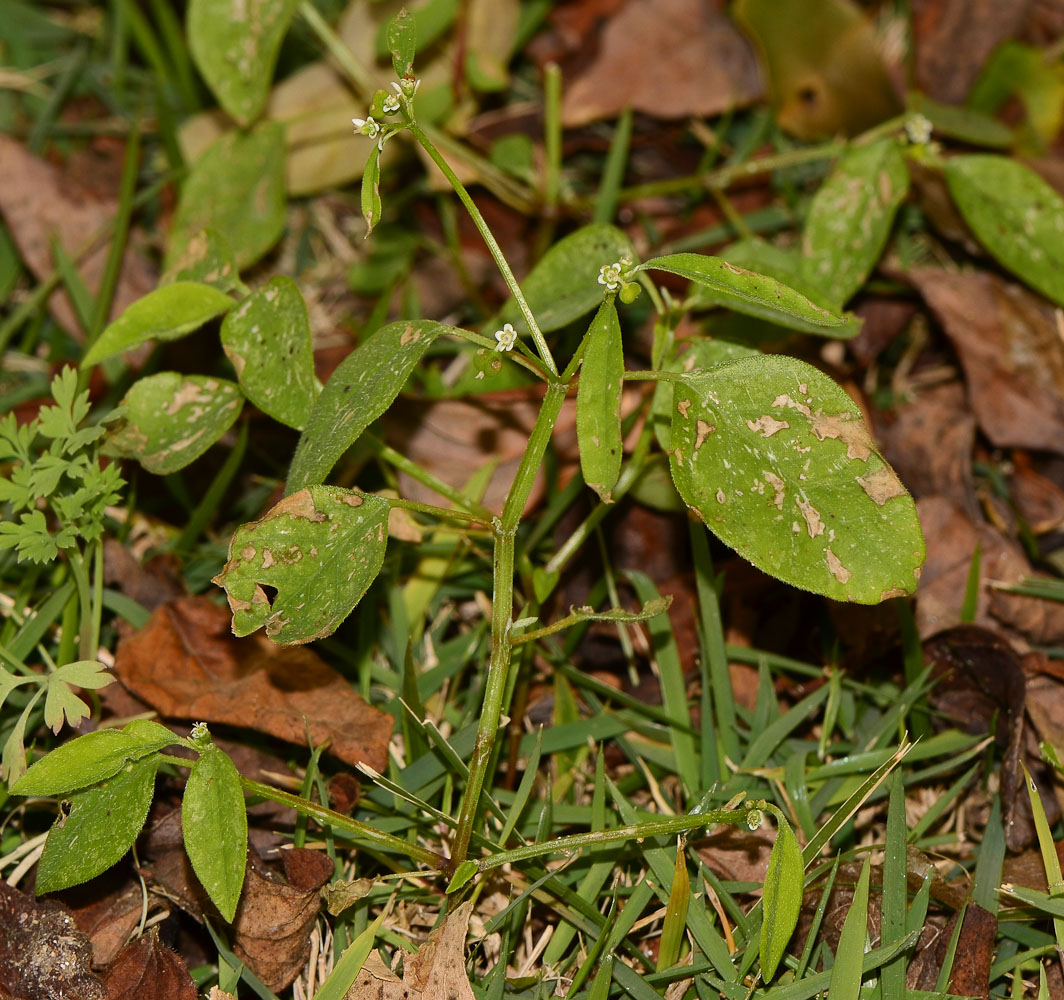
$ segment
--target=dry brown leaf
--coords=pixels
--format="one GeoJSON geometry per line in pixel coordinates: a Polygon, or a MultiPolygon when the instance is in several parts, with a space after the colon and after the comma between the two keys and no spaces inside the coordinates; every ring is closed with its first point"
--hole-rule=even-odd
{"type": "Polygon", "coordinates": [[[1005,625],[1037,643],[1054,644],[1064,639],[1064,605],[1004,592],[987,586],[987,580],[1014,584],[1034,573],[1020,547],[988,524],[974,522],[949,498],[937,496],[917,499],[917,510],[927,543],[928,553],[917,595],[916,617],[921,636],[926,637],[959,623],[970,564],[977,545],[981,547],[981,580],[974,623],[993,628],[1005,625]]]}
{"type": "MultiPolygon", "coordinates": [[[[114,890],[102,891],[98,880],[64,892],[63,901],[69,905],[78,928],[88,936],[92,946],[92,964],[94,968],[105,968],[116,958],[140,923],[143,913],[143,898],[140,882],[128,871],[114,890]]],[[[149,899],[148,914],[159,908],[158,901],[149,899]]]]}
{"type": "Polygon", "coordinates": [[[571,128],[618,115],[628,106],[657,118],[707,117],[755,102],[764,92],[752,47],[712,0],[630,0],[602,24],[598,37],[585,38],[585,46],[571,62],[582,69],[566,78],[562,108],[563,123],[571,128]]]}
{"type": "Polygon", "coordinates": [[[233,924],[233,950],[237,957],[246,962],[260,979],[275,992],[282,990],[292,982],[306,963],[310,952],[310,936],[320,908],[320,890],[333,874],[333,862],[325,855],[315,851],[295,850],[282,852],[288,883],[276,879],[253,850],[249,854],[243,892],[233,924]]]}
{"type": "Polygon", "coordinates": [[[39,901],[0,881],[0,992],[16,1000],[109,1000],[108,988],[89,969],[93,949],[88,938],[77,927],[67,907],[53,900],[39,901]]]}
{"type": "Polygon", "coordinates": [[[448,914],[443,923],[434,930],[416,954],[405,958],[402,981],[381,963],[375,966],[366,965],[346,994],[344,1000],[474,1000],[465,965],[465,942],[473,904],[471,899],[448,914]]]}
{"type": "MultiPolygon", "coordinates": [[[[85,196],[62,170],[32,155],[17,141],[0,133],[0,210],[23,259],[40,281],[55,271],[51,245],[53,238],[73,257],[117,214],[118,205],[114,199],[96,200],[85,196]]],[[[157,275],[131,242],[126,246],[110,315],[115,317],[136,300],[155,288],[157,275]]],[[[85,285],[93,295],[98,291],[108,254],[108,242],[104,241],[78,264],[78,270],[85,285]]],[[[83,335],[66,292],[58,291],[49,298],[49,308],[57,323],[74,336],[83,335]]]]}
{"type": "Polygon", "coordinates": [[[152,927],[146,935],[129,944],[107,970],[106,981],[112,1000],[196,1000],[198,995],[195,984],[181,959],[171,950],[159,942],[158,927],[152,927]]]}
{"type": "Polygon", "coordinates": [[[1003,41],[1015,36],[1027,19],[1032,0],[1013,0],[1003,3],[998,0],[912,0],[912,30],[915,53],[915,70],[919,89],[937,100],[958,104],[963,102],[994,48],[1003,41]]]}
{"type": "Polygon", "coordinates": [[[985,434],[996,446],[1038,449],[1064,454],[1064,345],[1058,332],[1055,311],[1046,301],[1023,288],[985,272],[955,272],[930,268],[911,271],[908,275],[941,322],[959,354],[968,385],[970,404],[985,434]]]}
{"type": "Polygon", "coordinates": [[[751,831],[731,826],[723,826],[710,835],[699,840],[696,846],[697,852],[709,868],[725,880],[764,883],[775,835],[765,830],[751,831]]]}
{"type": "Polygon", "coordinates": [[[231,634],[229,613],[203,597],[185,597],[158,608],[144,628],[119,642],[114,670],[125,687],[164,716],[250,728],[296,744],[304,744],[307,726],[315,745],[329,740],[328,752],[353,766],[362,761],[381,771],[385,766],[393,718],[367,704],[346,680],[307,647],[278,647],[261,635],[237,639],[231,634]]]}

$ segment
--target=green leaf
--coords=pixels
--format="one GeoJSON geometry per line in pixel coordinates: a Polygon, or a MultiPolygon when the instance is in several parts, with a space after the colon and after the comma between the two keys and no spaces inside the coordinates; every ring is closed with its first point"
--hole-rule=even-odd
{"type": "Polygon", "coordinates": [[[112,776],[128,763],[145,757],[179,741],[178,737],[163,726],[150,720],[135,720],[122,729],[102,729],[80,736],[61,745],[33,764],[11,788],[13,794],[29,796],[54,796],[89,786],[112,776]]]}
{"type": "Polygon", "coordinates": [[[380,170],[379,161],[381,150],[380,146],[374,144],[367,159],[361,182],[361,210],[367,225],[366,237],[368,237],[380,220],[382,212],[382,203],[379,191],[380,170]]]}
{"type": "Polygon", "coordinates": [[[478,871],[478,862],[471,860],[467,860],[457,867],[446,889],[446,894],[451,894],[466,885],[478,871]]]}
{"type": "Polygon", "coordinates": [[[213,582],[226,589],[233,614],[233,632],[240,637],[265,626],[267,636],[282,644],[305,643],[332,633],[354,608],[380,570],[386,548],[389,505],[384,499],[335,487],[311,486],[283,499],[260,520],[239,527],[231,542],[228,563],[213,582]],[[270,587],[277,596],[269,597],[265,588],[270,587]]]}
{"type": "MultiPolygon", "coordinates": [[[[1022,766],[1047,882],[1050,897],[1059,900],[1064,896],[1064,879],[1051,830],[1037,785],[1032,778],[1025,764],[1021,762],[1022,766]]],[[[1064,918],[1055,915],[1053,922],[1055,939],[1058,949],[1064,947],[1064,918]]]]}
{"type": "Polygon", "coordinates": [[[246,288],[240,278],[232,248],[225,237],[214,229],[206,229],[193,234],[174,256],[169,268],[159,279],[160,286],[180,281],[196,282],[212,286],[224,292],[246,293],[246,288]]]}
{"type": "Polygon", "coordinates": [[[105,453],[134,458],[149,472],[164,475],[180,470],[205,453],[235,421],[243,405],[243,397],[237,385],[227,380],[205,376],[186,376],[173,372],[164,372],[137,380],[123,400],[124,416],[106,440],[105,453]]]}
{"type": "Polygon", "coordinates": [[[791,327],[798,321],[804,325],[800,328],[823,335],[825,331],[833,331],[833,335],[851,336],[858,331],[851,318],[817,304],[797,290],[771,277],[743,269],[721,258],[689,253],[679,253],[652,259],[640,265],[636,270],[659,270],[685,277],[711,291],[713,304],[791,327]]]}
{"type": "Polygon", "coordinates": [[[685,838],[679,837],[677,846],[674,873],[661,934],[657,966],[658,971],[663,971],[675,965],[679,958],[681,947],[687,931],[687,916],[689,908],[691,893],[689,873],[687,867],[685,838]]]}
{"type": "Polygon", "coordinates": [[[804,868],[801,850],[793,831],[783,815],[773,810],[777,825],[777,836],[771,852],[765,879],[763,898],[763,916],[760,939],[761,979],[767,984],[772,980],[796,926],[801,908],[804,885],[804,868]]]}
{"type": "Polygon", "coordinates": [[[804,273],[808,281],[823,291],[828,303],[840,308],[858,291],[879,259],[890,233],[897,208],[908,192],[909,174],[897,141],[888,138],[864,145],[851,146],[813,198],[803,232],[804,273]]]}
{"type": "Polygon", "coordinates": [[[116,864],[131,846],[143,827],[153,795],[157,758],[151,756],[124,766],[118,773],[94,786],[75,793],[70,798],[69,814],[61,814],[49,832],[38,868],[36,894],[56,891],[87,881],[116,864]]]}
{"type": "Polygon", "coordinates": [[[395,73],[400,79],[412,74],[413,63],[416,52],[417,40],[416,22],[414,16],[403,7],[389,22],[387,28],[387,41],[395,73]]]}
{"type": "Polygon", "coordinates": [[[228,0],[189,0],[186,22],[189,49],[199,71],[224,110],[242,126],[246,126],[260,114],[268,96],[279,50],[297,5],[297,0],[241,0],[240,4],[228,0]]]}
{"type": "Polygon", "coordinates": [[[182,802],[182,825],[185,848],[197,877],[225,920],[232,923],[242,888],[247,860],[247,817],[239,774],[229,756],[213,745],[207,747],[191,767],[182,802]]]}
{"type": "Polygon", "coordinates": [[[96,660],[85,660],[70,663],[60,667],[47,677],[47,692],[44,713],[45,724],[57,735],[65,721],[72,727],[90,714],[90,708],[71,691],[71,685],[86,689],[99,689],[113,682],[115,678],[96,660]]]}
{"type": "MultiPolygon", "coordinates": [[[[542,331],[546,333],[561,328],[600,305],[605,288],[598,280],[601,266],[617,263],[626,256],[634,260],[634,250],[627,236],[611,225],[593,224],[580,229],[559,241],[543,256],[521,284],[522,291],[542,331]]],[[[500,313],[499,323],[511,322],[519,334],[528,334],[527,325],[515,302],[511,300],[500,313]]]]}
{"type": "Polygon", "coordinates": [[[599,308],[589,328],[577,396],[577,430],[581,469],[585,482],[606,503],[612,502],[612,491],[619,477],[623,455],[621,425],[621,397],[623,385],[624,362],[621,330],[614,301],[611,295],[599,308]]]}
{"type": "Polygon", "coordinates": [[[290,467],[286,489],[291,493],[305,486],[322,482],[339,459],[371,423],[387,410],[405,384],[414,367],[435,338],[454,329],[433,321],[420,320],[411,322],[397,322],[383,326],[340,363],[316,400],[308,418],[290,467]]]}
{"type": "Polygon", "coordinates": [[[214,229],[225,234],[235,254],[237,266],[242,269],[255,262],[275,244],[284,229],[285,195],[285,147],[283,126],[267,122],[250,133],[232,132],[218,139],[194,163],[182,189],[171,232],[165,268],[170,268],[193,237],[203,229],[214,229]]]}
{"type": "Polygon", "coordinates": [[[979,240],[1003,266],[1058,305],[1064,305],[1064,200],[1053,188],[1027,167],[1003,156],[979,154],[954,157],[946,163],[945,176],[952,196],[964,218],[979,240]]]}
{"type": "Polygon", "coordinates": [[[262,411],[285,425],[298,429],[304,426],[320,388],[315,377],[310,327],[306,305],[297,285],[289,277],[277,276],[249,296],[225,317],[220,332],[222,346],[235,369],[242,388],[249,399],[262,411]]]}
{"type": "Polygon", "coordinates": [[[213,286],[191,281],[181,281],[158,288],[129,306],[120,317],[107,326],[86,354],[82,363],[83,367],[95,364],[104,359],[136,347],[150,340],[165,341],[178,339],[232,308],[235,303],[232,298],[213,286]]]}
{"type": "Polygon", "coordinates": [[[867,934],[867,917],[870,871],[869,860],[865,859],[850,907],[845,919],[839,940],[827,994],[834,1000],[859,1000],[867,934]]]}
{"type": "Polygon", "coordinates": [[[684,374],[674,390],[670,461],[673,480],[683,500],[719,538],[763,571],[793,585],[836,599],[870,604],[915,590],[926,550],[912,500],[893,471],[876,450],[857,406],[839,386],[808,364],[787,357],[758,356],[684,374]]]}

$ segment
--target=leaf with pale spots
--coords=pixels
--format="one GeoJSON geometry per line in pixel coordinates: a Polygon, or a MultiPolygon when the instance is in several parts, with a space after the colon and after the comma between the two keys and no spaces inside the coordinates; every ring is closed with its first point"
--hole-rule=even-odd
{"type": "Polygon", "coordinates": [[[199,71],[224,110],[241,125],[246,126],[259,115],[267,99],[280,47],[297,6],[297,0],[190,0],[187,13],[188,46],[199,71]]]}
{"type": "Polygon", "coordinates": [[[320,388],[314,373],[312,342],[306,305],[297,285],[289,277],[277,276],[249,296],[226,316],[220,332],[222,346],[233,365],[243,391],[260,410],[289,427],[303,429],[320,388]]]}
{"type": "Polygon", "coordinates": [[[890,233],[898,207],[908,192],[909,177],[903,156],[896,140],[888,138],[864,145],[850,147],[812,200],[802,236],[803,274],[807,282],[821,290],[829,304],[840,308],[858,291],[879,259],[890,233]]]}
{"type": "Polygon", "coordinates": [[[382,327],[339,364],[312,407],[289,470],[286,492],[291,493],[305,486],[322,482],[339,459],[371,423],[383,414],[399,394],[417,363],[434,340],[442,334],[453,332],[454,328],[433,321],[420,320],[408,322],[395,322],[382,327]]]}
{"type": "Polygon", "coordinates": [[[851,317],[817,304],[801,292],[772,277],[747,270],[722,258],[689,253],[678,253],[655,258],[640,265],[634,270],[660,270],[688,279],[705,289],[699,300],[790,327],[801,322],[801,328],[821,335],[843,337],[853,336],[859,330],[851,317]]]}
{"type": "Polygon", "coordinates": [[[212,286],[223,292],[234,292],[244,294],[248,291],[240,278],[236,264],[235,255],[227,239],[214,229],[204,229],[192,235],[181,250],[174,256],[169,268],[160,278],[159,285],[168,285],[179,281],[196,282],[212,286]]]}
{"type": "Polygon", "coordinates": [[[614,301],[612,296],[599,307],[588,331],[577,398],[577,432],[582,474],[586,484],[595,491],[604,502],[612,502],[611,493],[618,479],[623,455],[621,425],[621,396],[623,385],[624,362],[621,330],[614,301]]]}
{"type": "Polygon", "coordinates": [[[236,301],[217,288],[197,281],[179,281],[158,288],[129,306],[120,316],[105,328],[83,359],[82,366],[88,366],[152,340],[167,341],[182,337],[232,308],[236,301]]]}
{"type": "Polygon", "coordinates": [[[124,414],[105,440],[104,453],[136,459],[146,470],[159,475],[166,475],[184,468],[207,451],[234,423],[243,405],[243,396],[238,386],[227,380],[206,376],[187,376],[172,372],[164,372],[137,380],[123,400],[124,414]]]}
{"type": "Polygon", "coordinates": [[[979,240],[1003,266],[1058,305],[1064,305],[1064,200],[1053,188],[1027,167],[1006,157],[980,154],[954,157],[946,163],[945,174],[950,192],[964,218],[979,240]]]}
{"type": "Polygon", "coordinates": [[[305,643],[331,634],[351,612],[381,569],[387,542],[388,502],[378,497],[336,487],[314,485],[296,492],[279,502],[260,520],[240,526],[230,544],[228,563],[213,582],[226,589],[233,616],[233,633],[240,637],[264,627],[268,636],[283,645],[305,643]]]}
{"type": "Polygon", "coordinates": [[[857,406],[839,386],[809,364],[785,357],[758,356],[689,372],[674,386],[670,462],[674,482],[682,498],[718,537],[757,567],[789,584],[836,599],[870,604],[915,590],[926,551],[913,500],[876,449],[857,406]]]}

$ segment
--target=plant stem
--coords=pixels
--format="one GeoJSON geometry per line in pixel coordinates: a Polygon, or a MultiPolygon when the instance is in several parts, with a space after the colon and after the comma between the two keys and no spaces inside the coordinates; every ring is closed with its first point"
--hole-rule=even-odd
{"type": "Polygon", "coordinates": [[[76,583],[79,601],[79,638],[78,653],[79,659],[93,659],[95,655],[95,646],[92,635],[93,614],[92,599],[92,588],[82,554],[75,545],[65,551],[76,583]]]}
{"type": "Polygon", "coordinates": [[[469,769],[469,775],[462,801],[448,869],[451,874],[466,858],[480,800],[502,714],[510,665],[514,578],[517,528],[566,395],[566,383],[556,382],[550,385],[504,505],[502,516],[494,522],[495,540],[493,561],[492,648],[478,730],[469,769]]]}
{"type": "Polygon", "coordinates": [[[508,851],[499,852],[481,860],[478,869],[481,873],[508,864],[543,855],[575,850],[588,846],[595,846],[627,840],[670,835],[713,825],[746,823],[749,808],[720,810],[699,814],[687,814],[649,821],[639,824],[571,835],[539,843],[530,844],[508,851]]]}
{"type": "Polygon", "coordinates": [[[488,248],[499,270],[518,305],[540,357],[551,375],[557,376],[558,370],[549,348],[513,273],[490,229],[465,187],[413,117],[408,117],[407,122],[412,135],[439,168],[453,188],[465,207],[488,248]]]}

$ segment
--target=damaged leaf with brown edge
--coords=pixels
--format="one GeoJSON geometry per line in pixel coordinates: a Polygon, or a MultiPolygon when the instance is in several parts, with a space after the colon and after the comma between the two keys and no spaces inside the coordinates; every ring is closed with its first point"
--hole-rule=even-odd
{"type": "Polygon", "coordinates": [[[234,368],[241,386],[247,396],[260,410],[289,427],[302,430],[321,387],[315,377],[310,326],[305,301],[296,283],[286,276],[277,276],[249,296],[225,317],[220,332],[222,347],[234,368]]]}
{"type": "Polygon", "coordinates": [[[869,604],[915,591],[926,550],[912,498],[876,449],[855,403],[838,385],[812,366],[788,357],[758,356],[684,374],[674,388],[670,462],[673,479],[682,499],[722,541],[763,571],[793,585],[838,600],[869,604]]]}
{"type": "Polygon", "coordinates": [[[124,418],[111,433],[104,448],[106,454],[135,458],[147,471],[160,475],[170,474],[184,468],[207,451],[234,423],[243,406],[243,396],[238,386],[228,380],[205,376],[185,376],[175,372],[164,372],[137,380],[123,400],[124,418]]]}
{"type": "Polygon", "coordinates": [[[331,634],[350,613],[380,571],[386,549],[389,503],[378,497],[336,487],[309,486],[280,501],[260,520],[241,526],[231,540],[228,563],[213,581],[226,589],[233,616],[233,633],[240,637],[263,627],[270,638],[281,644],[305,643],[331,634]],[[266,587],[276,593],[271,599],[266,587]]]}

